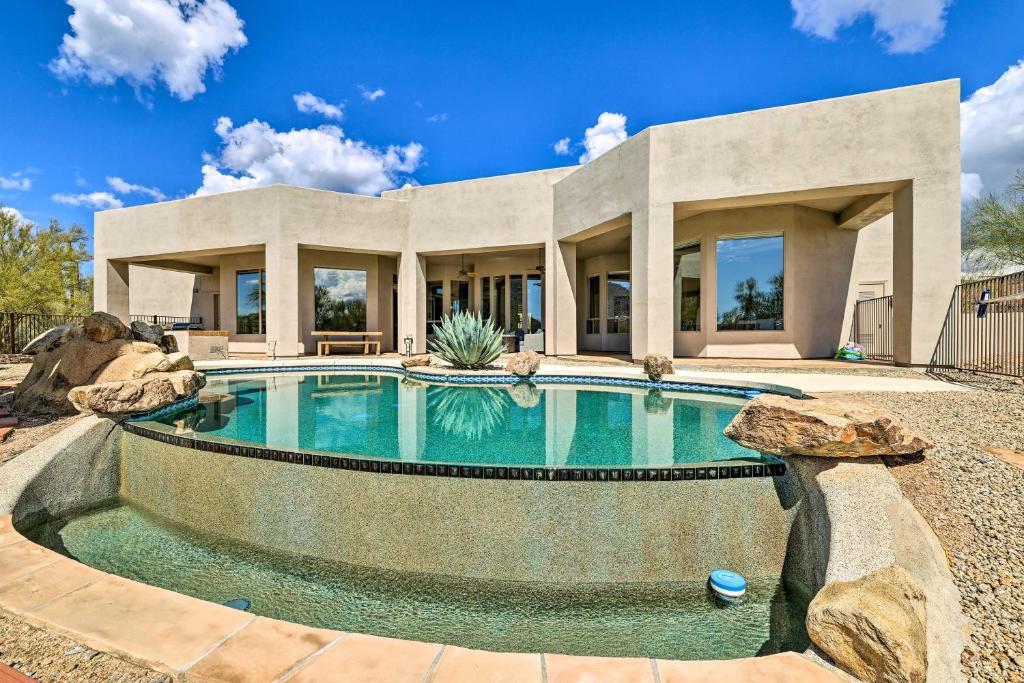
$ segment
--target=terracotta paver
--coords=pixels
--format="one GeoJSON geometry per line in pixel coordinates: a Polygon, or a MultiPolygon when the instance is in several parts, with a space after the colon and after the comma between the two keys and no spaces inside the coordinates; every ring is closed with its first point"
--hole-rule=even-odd
{"type": "Polygon", "coordinates": [[[344,635],[338,632],[260,617],[253,621],[185,672],[188,680],[230,683],[271,683],[298,663],[344,635]]]}
{"type": "Polygon", "coordinates": [[[538,654],[499,653],[450,646],[445,649],[430,678],[428,683],[543,683],[542,657],[538,654]]]}
{"type": "Polygon", "coordinates": [[[0,664],[0,683],[35,683],[34,679],[28,677],[21,673],[2,664],[0,664]]]}
{"type": "Polygon", "coordinates": [[[29,611],[41,605],[109,576],[104,573],[68,559],[61,559],[0,587],[0,606],[7,610],[19,613],[29,611]]]}
{"type": "Polygon", "coordinates": [[[161,670],[183,670],[253,619],[253,615],[179,594],[115,577],[110,577],[55,600],[32,612],[33,616],[48,621],[93,647],[124,655],[161,670]]]}
{"type": "Polygon", "coordinates": [[[6,441],[8,437],[14,434],[14,427],[0,427],[0,442],[6,441]]]}
{"type": "Polygon", "coordinates": [[[5,546],[0,554],[0,586],[17,579],[26,574],[63,558],[58,554],[26,540],[21,541],[5,546]]]}
{"type": "Polygon", "coordinates": [[[345,637],[337,644],[315,659],[293,677],[287,679],[288,683],[422,683],[427,672],[441,649],[440,645],[357,634],[352,634],[345,637]]]}
{"type": "Polygon", "coordinates": [[[721,661],[680,661],[658,660],[657,665],[661,683],[718,683],[722,681],[742,681],[746,683],[842,683],[844,679],[796,653],[783,653],[771,656],[721,661]]]}
{"type": "Polygon", "coordinates": [[[650,659],[586,657],[546,654],[545,659],[548,683],[654,683],[653,671],[650,659]]]}

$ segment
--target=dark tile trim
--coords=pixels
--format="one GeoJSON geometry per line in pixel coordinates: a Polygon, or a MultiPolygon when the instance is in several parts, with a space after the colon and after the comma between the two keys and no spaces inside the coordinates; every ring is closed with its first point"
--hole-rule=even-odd
{"type": "Polygon", "coordinates": [[[126,432],[163,443],[208,452],[298,465],[374,473],[504,480],[528,480],[552,482],[670,482],[783,476],[787,470],[784,462],[766,458],[762,464],[727,465],[709,465],[697,467],[623,468],[525,467],[486,465],[427,463],[289,451],[269,448],[204,440],[155,430],[137,422],[125,422],[122,426],[126,432]]]}

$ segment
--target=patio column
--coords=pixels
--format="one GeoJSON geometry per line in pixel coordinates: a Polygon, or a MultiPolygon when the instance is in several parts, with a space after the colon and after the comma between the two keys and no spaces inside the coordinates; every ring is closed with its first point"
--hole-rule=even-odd
{"type": "Polygon", "coordinates": [[[413,353],[426,353],[426,257],[418,254],[414,251],[402,252],[399,260],[398,289],[400,314],[399,321],[399,339],[397,345],[399,352],[404,352],[404,338],[410,335],[413,339],[413,353]]]}
{"type": "Polygon", "coordinates": [[[631,257],[631,355],[634,360],[642,359],[647,353],[661,353],[672,359],[673,353],[673,249],[674,229],[673,204],[665,204],[640,207],[632,213],[631,257]]]}
{"type": "Polygon", "coordinates": [[[97,259],[94,269],[94,308],[98,311],[103,311],[115,316],[127,323],[130,317],[129,300],[129,262],[101,259],[97,259]]]}
{"type": "MultiPolygon", "coordinates": [[[[304,348],[299,331],[298,260],[298,243],[284,240],[266,244],[265,257],[266,291],[266,338],[268,356],[272,353],[276,357],[294,357],[304,354],[304,348]]],[[[308,286],[313,286],[311,281],[308,286]]]]}
{"type": "Polygon", "coordinates": [[[577,276],[576,243],[556,241],[545,248],[545,292],[547,319],[545,323],[545,353],[549,355],[575,355],[577,351],[577,276]]]}
{"type": "Polygon", "coordinates": [[[947,314],[954,286],[960,281],[960,204],[959,177],[950,174],[914,180],[894,193],[893,220],[893,328],[894,360],[897,365],[926,365],[930,362],[947,314]]]}

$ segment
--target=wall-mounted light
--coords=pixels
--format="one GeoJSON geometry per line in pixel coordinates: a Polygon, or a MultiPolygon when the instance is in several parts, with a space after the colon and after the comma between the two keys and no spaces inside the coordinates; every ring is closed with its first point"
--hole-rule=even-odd
{"type": "Polygon", "coordinates": [[[413,337],[410,335],[408,335],[404,337],[405,355],[406,357],[410,357],[412,355],[413,337]]]}

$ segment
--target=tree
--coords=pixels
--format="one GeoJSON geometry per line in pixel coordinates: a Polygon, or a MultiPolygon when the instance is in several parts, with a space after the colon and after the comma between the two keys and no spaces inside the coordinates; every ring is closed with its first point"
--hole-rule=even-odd
{"type": "Polygon", "coordinates": [[[19,219],[15,213],[6,210],[0,204],[0,310],[30,313],[44,313],[70,316],[84,315],[92,311],[92,278],[81,276],[80,265],[91,259],[85,247],[88,239],[83,228],[75,224],[65,229],[54,219],[44,228],[33,223],[19,219]]]}
{"type": "Polygon", "coordinates": [[[974,202],[964,215],[964,250],[971,261],[986,270],[1000,270],[1010,266],[1024,267],[1024,168],[1017,171],[1015,179],[1001,194],[990,193],[974,202]]]}

